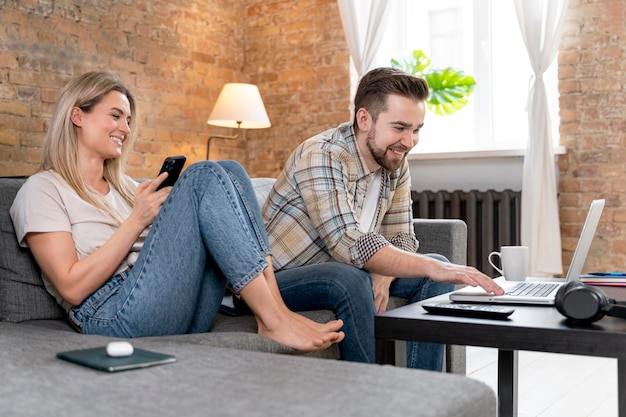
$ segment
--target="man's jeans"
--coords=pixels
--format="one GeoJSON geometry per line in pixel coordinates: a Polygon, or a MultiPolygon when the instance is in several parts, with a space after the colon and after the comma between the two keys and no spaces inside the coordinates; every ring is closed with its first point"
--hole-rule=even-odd
{"type": "MultiPolygon", "coordinates": [[[[339,345],[342,359],[360,362],[375,363],[374,317],[376,313],[374,305],[374,297],[370,272],[342,263],[330,262],[322,264],[316,264],[277,272],[276,276],[282,296],[290,309],[297,311],[324,309],[332,310],[344,323],[343,330],[347,336],[339,345]]],[[[398,278],[390,286],[390,295],[407,299],[411,303],[452,291],[454,285],[447,283],[437,283],[427,278],[398,278]]],[[[442,369],[444,346],[439,344],[409,342],[407,346],[407,367],[440,371],[442,369]]],[[[444,261],[448,261],[444,257],[437,255],[428,255],[444,261]]]]}

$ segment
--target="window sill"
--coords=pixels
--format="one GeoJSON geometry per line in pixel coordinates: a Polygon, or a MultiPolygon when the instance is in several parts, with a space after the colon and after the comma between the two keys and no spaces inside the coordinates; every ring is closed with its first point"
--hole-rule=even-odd
{"type": "MultiPolygon", "coordinates": [[[[429,190],[433,191],[442,190],[461,190],[468,191],[474,189],[482,190],[493,189],[498,190],[511,189],[515,191],[521,191],[522,183],[525,149],[469,151],[457,152],[434,152],[409,154],[408,157],[412,183],[412,189],[418,191],[429,190]]],[[[554,148],[555,156],[566,154],[566,147],[560,146],[554,148]]]]}
{"type": "MultiPolygon", "coordinates": [[[[411,153],[407,156],[408,160],[435,160],[458,159],[473,159],[496,158],[524,157],[527,149],[521,149],[516,149],[483,150],[438,152],[411,153]]],[[[558,146],[554,148],[554,155],[562,155],[566,153],[566,148],[563,146],[558,146]]]]}

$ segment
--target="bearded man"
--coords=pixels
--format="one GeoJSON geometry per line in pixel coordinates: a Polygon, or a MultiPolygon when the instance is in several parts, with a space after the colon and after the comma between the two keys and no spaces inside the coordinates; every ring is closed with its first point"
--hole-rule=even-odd
{"type": "MultiPolygon", "coordinates": [[[[298,311],[308,308],[329,308],[344,322],[345,340],[339,345],[343,358],[371,363],[375,360],[374,315],[386,310],[390,296],[397,296],[415,302],[451,291],[455,283],[479,286],[490,292],[502,295],[502,289],[490,278],[474,268],[450,263],[442,256],[435,254],[424,255],[416,253],[418,245],[413,228],[411,198],[411,184],[407,154],[418,142],[420,130],[424,124],[428,86],[425,80],[392,68],[378,68],[369,72],[361,79],[354,99],[355,109],[354,120],[318,134],[299,145],[289,158],[266,201],[263,212],[276,271],[307,265],[333,262],[348,265],[354,269],[345,279],[356,276],[359,284],[351,283],[349,300],[334,299],[333,292],[324,290],[329,286],[342,285],[343,281],[329,283],[327,277],[318,275],[301,276],[298,282],[286,282],[277,277],[282,296],[289,307],[298,311]]],[[[407,367],[441,371],[443,359],[443,345],[411,342],[407,346],[407,367]]]]}

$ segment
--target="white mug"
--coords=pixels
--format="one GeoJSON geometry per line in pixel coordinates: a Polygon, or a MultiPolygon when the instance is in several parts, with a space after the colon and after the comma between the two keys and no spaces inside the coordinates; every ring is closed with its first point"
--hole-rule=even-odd
{"type": "Polygon", "coordinates": [[[528,273],[529,255],[529,248],[526,246],[502,246],[499,252],[496,251],[489,253],[488,260],[491,266],[502,275],[504,276],[507,281],[524,281],[526,278],[528,273]],[[492,261],[493,256],[499,256],[502,268],[498,268],[492,261]]]}

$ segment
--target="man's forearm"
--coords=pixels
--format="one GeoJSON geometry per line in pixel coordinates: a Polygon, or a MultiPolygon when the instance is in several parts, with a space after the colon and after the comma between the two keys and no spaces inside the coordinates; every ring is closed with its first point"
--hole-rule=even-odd
{"type": "Polygon", "coordinates": [[[435,259],[421,254],[404,251],[393,246],[389,245],[377,251],[366,263],[364,268],[373,273],[401,278],[421,277],[425,276],[437,282],[448,282],[456,284],[464,284],[474,286],[480,286],[488,291],[500,296],[504,291],[492,279],[476,269],[472,267],[439,261],[435,259]]]}
{"type": "Polygon", "coordinates": [[[432,258],[417,253],[404,251],[392,245],[388,245],[380,249],[368,260],[364,266],[365,269],[371,272],[383,275],[401,278],[410,278],[424,276],[430,276],[437,265],[438,261],[432,258]]]}

